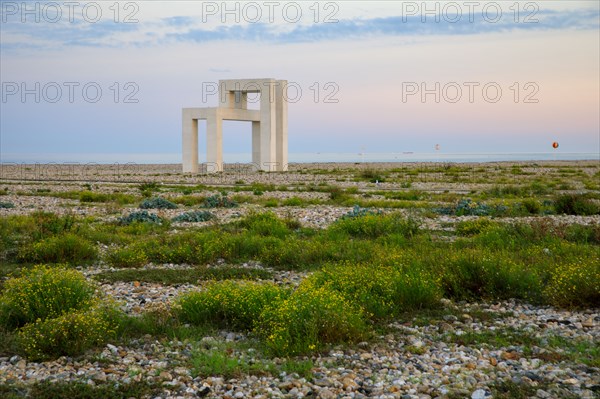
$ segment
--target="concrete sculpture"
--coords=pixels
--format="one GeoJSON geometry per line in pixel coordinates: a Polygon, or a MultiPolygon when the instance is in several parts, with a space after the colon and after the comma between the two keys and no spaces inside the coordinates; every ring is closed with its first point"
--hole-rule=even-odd
{"type": "Polygon", "coordinates": [[[207,173],[223,171],[222,142],[222,120],[248,121],[252,122],[252,164],[256,170],[271,171],[287,171],[288,140],[287,117],[287,103],[284,99],[284,92],[288,81],[272,79],[233,79],[219,81],[219,106],[208,108],[183,108],[182,113],[182,160],[184,173],[198,173],[198,120],[207,120],[206,128],[207,173]],[[248,93],[260,93],[260,110],[247,109],[248,93]]]}

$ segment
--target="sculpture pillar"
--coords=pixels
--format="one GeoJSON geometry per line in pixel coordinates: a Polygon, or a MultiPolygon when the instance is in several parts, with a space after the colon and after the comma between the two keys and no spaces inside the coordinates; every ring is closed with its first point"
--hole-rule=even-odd
{"type": "Polygon", "coordinates": [[[182,115],[182,167],[184,173],[198,173],[198,120],[207,120],[206,140],[207,148],[207,173],[223,171],[222,137],[222,120],[229,120],[252,121],[252,161],[257,170],[270,171],[282,171],[287,170],[288,133],[287,124],[287,103],[284,97],[287,81],[280,81],[273,79],[243,79],[239,80],[223,80],[219,82],[219,107],[207,108],[184,108],[182,115]],[[247,109],[248,93],[260,93],[260,110],[251,110],[247,109]]]}

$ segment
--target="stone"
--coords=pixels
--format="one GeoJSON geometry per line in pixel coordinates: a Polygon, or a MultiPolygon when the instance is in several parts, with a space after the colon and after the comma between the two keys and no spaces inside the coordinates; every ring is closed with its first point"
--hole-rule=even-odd
{"type": "Polygon", "coordinates": [[[319,391],[318,398],[325,399],[334,399],[338,396],[335,393],[330,390],[326,388],[319,391]]]}
{"type": "Polygon", "coordinates": [[[520,357],[518,353],[513,351],[509,352],[505,352],[507,351],[501,353],[503,354],[501,355],[502,359],[507,360],[518,360],[520,357]]]}
{"type": "Polygon", "coordinates": [[[487,395],[485,390],[483,389],[476,389],[471,395],[471,399],[485,399],[487,395]]]}
{"type": "Polygon", "coordinates": [[[169,372],[163,371],[159,373],[159,378],[165,380],[172,380],[173,377],[172,376],[169,372]]]}
{"type": "Polygon", "coordinates": [[[536,396],[539,398],[544,399],[551,398],[551,394],[546,391],[542,390],[543,389],[538,389],[536,392],[536,396]]]}
{"type": "Polygon", "coordinates": [[[342,383],[344,390],[353,390],[357,388],[358,386],[358,385],[353,379],[349,378],[344,378],[342,381],[342,383]]]}
{"type": "Polygon", "coordinates": [[[196,396],[201,397],[206,397],[211,391],[210,387],[206,386],[201,387],[196,393],[196,396]]]}
{"type": "Polygon", "coordinates": [[[331,379],[327,378],[321,378],[313,381],[314,385],[316,385],[320,387],[330,387],[333,385],[333,381],[331,379]]]}
{"type": "Polygon", "coordinates": [[[9,362],[12,364],[16,364],[20,359],[21,361],[21,357],[17,355],[12,356],[9,360],[9,362]]]}

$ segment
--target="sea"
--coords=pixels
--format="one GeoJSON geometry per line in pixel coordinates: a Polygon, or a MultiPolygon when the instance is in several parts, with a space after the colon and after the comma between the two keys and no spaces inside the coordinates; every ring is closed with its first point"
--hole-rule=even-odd
{"type": "MultiPolygon", "coordinates": [[[[406,162],[457,163],[470,163],[516,161],[558,161],[589,160],[600,161],[600,152],[574,153],[555,151],[556,152],[522,153],[446,153],[442,152],[428,153],[409,152],[395,153],[289,153],[288,157],[289,163],[343,163],[406,162]]],[[[181,153],[89,153],[85,154],[69,153],[61,154],[57,153],[35,154],[0,153],[0,164],[43,164],[47,163],[58,164],[87,164],[91,163],[100,164],[174,164],[181,163],[181,153]]],[[[251,163],[251,155],[247,153],[224,153],[223,157],[224,163],[251,163]]],[[[200,153],[199,163],[203,163],[205,160],[200,153]]]]}

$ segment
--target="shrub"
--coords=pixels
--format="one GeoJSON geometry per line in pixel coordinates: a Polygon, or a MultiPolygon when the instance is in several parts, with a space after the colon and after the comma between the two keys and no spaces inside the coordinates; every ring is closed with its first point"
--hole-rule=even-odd
{"type": "Polygon", "coordinates": [[[142,202],[139,207],[142,209],[176,209],[177,205],[169,200],[159,197],[155,197],[153,198],[147,199],[142,202]]]}
{"type": "Polygon", "coordinates": [[[264,204],[265,207],[269,207],[271,208],[278,207],[279,205],[279,203],[277,199],[268,199],[264,204]]]}
{"type": "Polygon", "coordinates": [[[146,182],[139,185],[138,188],[143,196],[144,197],[151,197],[153,191],[160,191],[159,184],[155,182],[146,182]]]}
{"type": "Polygon", "coordinates": [[[231,208],[239,206],[234,200],[228,198],[226,193],[222,192],[219,196],[218,194],[207,197],[204,202],[204,208],[231,208]]]}
{"type": "Polygon", "coordinates": [[[4,285],[4,290],[0,299],[2,306],[0,313],[0,321],[5,325],[13,327],[19,327],[28,323],[60,316],[72,310],[81,310],[89,308],[94,302],[94,286],[79,272],[61,267],[48,267],[41,264],[23,273],[21,277],[8,279],[4,285]]]}
{"type": "Polygon", "coordinates": [[[115,250],[109,253],[106,257],[107,263],[114,267],[123,268],[127,268],[131,267],[133,268],[140,267],[146,265],[149,261],[147,256],[142,249],[134,246],[132,247],[128,247],[115,250]]]}
{"type": "Polygon", "coordinates": [[[40,360],[59,357],[64,355],[69,356],[80,355],[90,348],[102,344],[115,335],[116,327],[107,316],[102,308],[75,311],[63,314],[57,317],[44,320],[39,320],[24,327],[19,331],[19,340],[22,348],[31,360],[40,360]]]}
{"type": "Polygon", "coordinates": [[[592,201],[589,197],[583,194],[562,194],[554,198],[554,206],[557,214],[582,215],[592,215],[600,213],[600,206],[592,201]]]}
{"type": "Polygon", "coordinates": [[[102,193],[97,193],[89,191],[84,191],[79,194],[79,198],[80,202],[105,202],[114,201],[120,204],[128,204],[133,203],[137,200],[135,196],[121,193],[114,193],[110,194],[102,193]]]}
{"type": "Polygon", "coordinates": [[[119,223],[124,225],[128,225],[134,223],[147,223],[162,224],[162,219],[155,214],[149,213],[146,211],[136,211],[138,212],[133,212],[126,216],[119,218],[119,223]]]}
{"type": "Polygon", "coordinates": [[[97,258],[97,248],[87,240],[77,235],[68,232],[67,234],[50,237],[25,247],[19,252],[18,259],[23,262],[44,263],[72,263],[87,262],[97,258]]]}
{"type": "Polygon", "coordinates": [[[280,303],[266,307],[261,316],[260,326],[258,330],[259,334],[264,337],[267,346],[277,355],[293,355],[312,352],[322,349],[325,345],[346,342],[356,342],[365,338],[367,327],[360,310],[352,304],[340,293],[325,286],[317,287],[305,279],[290,297],[280,303]]]}
{"type": "Polygon", "coordinates": [[[108,271],[96,274],[94,278],[100,281],[108,282],[123,281],[134,281],[156,283],[166,285],[197,284],[200,280],[208,280],[212,281],[219,280],[267,280],[273,278],[273,273],[267,270],[254,268],[229,266],[209,267],[204,266],[195,268],[185,269],[157,269],[108,271]]]}
{"type": "Polygon", "coordinates": [[[368,215],[372,215],[381,214],[381,210],[376,212],[367,208],[362,208],[358,205],[355,205],[352,210],[348,212],[341,217],[341,219],[352,218],[360,217],[368,215]]]}
{"type": "Polygon", "coordinates": [[[593,223],[595,224],[585,225],[572,224],[567,226],[565,230],[565,238],[570,241],[583,243],[596,244],[600,244],[600,223],[593,223]]]}
{"type": "Polygon", "coordinates": [[[180,196],[173,199],[173,202],[186,206],[194,206],[203,204],[205,201],[205,197],[196,195],[182,195],[184,196],[180,196]]]}
{"type": "Polygon", "coordinates": [[[16,206],[11,202],[0,202],[0,209],[8,209],[13,208],[16,206]]]}
{"type": "Polygon", "coordinates": [[[363,309],[366,316],[377,319],[397,316],[404,312],[425,308],[432,308],[438,304],[441,293],[434,279],[428,274],[414,270],[404,271],[398,267],[369,264],[353,264],[348,262],[343,264],[331,264],[326,266],[320,271],[313,274],[310,278],[315,286],[326,286],[330,289],[340,292],[345,298],[363,309]]]}
{"type": "Polygon", "coordinates": [[[379,182],[383,182],[385,181],[385,177],[375,170],[369,169],[365,169],[360,173],[360,177],[372,183],[379,182]]]}
{"type": "Polygon", "coordinates": [[[575,259],[565,263],[558,264],[551,274],[550,280],[544,291],[545,296],[549,303],[561,307],[597,307],[600,302],[600,257],[597,256],[594,262],[584,258],[575,259]]]}
{"type": "Polygon", "coordinates": [[[488,192],[490,194],[497,197],[510,196],[516,196],[514,197],[522,196],[527,190],[522,187],[518,186],[506,185],[501,186],[495,186],[491,188],[488,192]]]}
{"type": "Polygon", "coordinates": [[[193,211],[189,212],[183,213],[177,216],[172,219],[173,222],[203,222],[211,220],[215,218],[215,215],[208,211],[193,211]]]}
{"type": "Polygon", "coordinates": [[[62,233],[69,232],[73,227],[75,223],[75,218],[71,215],[59,216],[55,214],[47,212],[37,211],[30,214],[34,228],[32,236],[33,240],[37,240],[54,235],[58,235],[62,233]]]}
{"type": "Polygon", "coordinates": [[[506,206],[502,205],[491,206],[484,203],[475,202],[470,199],[461,199],[455,206],[439,208],[434,209],[435,212],[446,215],[467,216],[495,216],[505,214],[508,209],[506,206]]]}
{"type": "Polygon", "coordinates": [[[106,194],[100,193],[96,193],[89,191],[84,191],[79,194],[79,198],[80,202],[106,202],[110,200],[110,196],[106,194]]]}
{"type": "Polygon", "coordinates": [[[526,223],[518,223],[511,225],[506,225],[498,228],[508,239],[512,238],[522,242],[535,242],[540,241],[548,243],[553,240],[559,239],[573,242],[593,244],[600,244],[600,224],[594,223],[586,225],[558,223],[549,218],[536,218],[536,220],[526,223]]]}
{"type": "Polygon", "coordinates": [[[395,214],[387,215],[381,215],[367,214],[363,216],[349,217],[344,217],[334,223],[331,228],[334,231],[342,231],[354,237],[363,238],[376,238],[384,235],[395,234],[401,234],[406,237],[411,237],[417,234],[419,230],[419,223],[415,220],[411,218],[404,219],[399,215],[395,214]]]}
{"type": "Polygon", "coordinates": [[[301,206],[303,205],[303,201],[301,198],[297,197],[290,197],[292,198],[288,198],[283,201],[283,206],[301,206]]]}
{"type": "MultiPolygon", "coordinates": [[[[27,397],[39,399],[55,399],[59,398],[80,399],[104,398],[119,399],[132,398],[155,397],[163,390],[157,384],[144,381],[139,382],[108,384],[89,385],[84,381],[59,381],[43,380],[30,385],[27,397]]],[[[10,396],[5,399],[12,399],[10,396]]]]}
{"type": "Polygon", "coordinates": [[[478,234],[488,229],[492,226],[492,222],[488,219],[484,218],[479,218],[472,220],[459,222],[456,227],[456,231],[458,235],[465,236],[470,236],[478,234]]]}
{"type": "Polygon", "coordinates": [[[237,330],[248,331],[254,329],[264,307],[269,304],[279,303],[286,295],[286,291],[272,283],[264,283],[233,281],[224,281],[222,282],[213,282],[206,285],[204,291],[192,292],[183,295],[178,298],[175,308],[178,316],[183,322],[199,325],[212,325],[221,328],[231,328],[237,330]]]}
{"type": "Polygon", "coordinates": [[[230,235],[216,230],[206,230],[197,232],[191,232],[169,235],[137,242],[133,246],[138,248],[145,253],[150,261],[160,263],[177,263],[200,264],[214,261],[219,258],[230,259],[231,255],[231,242],[230,235]]]}
{"type": "Polygon", "coordinates": [[[492,211],[492,208],[486,204],[477,202],[474,202],[470,199],[465,199],[459,201],[455,208],[454,212],[457,216],[470,215],[483,216],[490,215],[492,211]]]}
{"type": "Polygon", "coordinates": [[[280,219],[274,214],[270,212],[265,213],[251,213],[239,222],[240,227],[247,229],[250,233],[261,236],[273,236],[282,238],[289,234],[290,230],[284,221],[280,219]]]}
{"type": "Polygon", "coordinates": [[[447,296],[459,299],[506,299],[510,298],[532,300],[539,300],[541,289],[540,279],[534,270],[521,264],[517,264],[506,257],[501,257],[494,253],[475,251],[467,251],[456,254],[454,253],[444,260],[443,271],[441,279],[442,286],[447,296]]]}
{"type": "Polygon", "coordinates": [[[528,214],[539,214],[541,211],[541,207],[540,202],[534,199],[526,199],[522,201],[522,206],[528,214]]]}
{"type": "Polygon", "coordinates": [[[331,200],[339,202],[348,199],[348,196],[341,187],[334,186],[329,189],[329,196],[331,200]]]}

